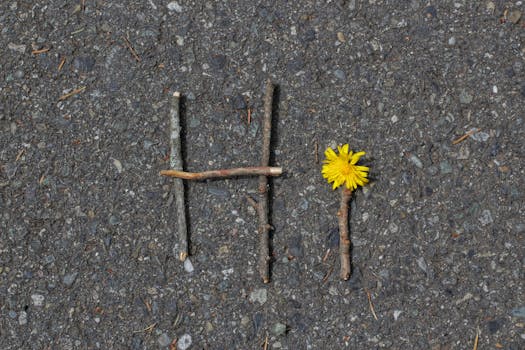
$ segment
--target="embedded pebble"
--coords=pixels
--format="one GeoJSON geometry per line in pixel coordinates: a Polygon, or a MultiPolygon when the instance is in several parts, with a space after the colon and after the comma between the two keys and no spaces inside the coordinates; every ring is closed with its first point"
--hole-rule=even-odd
{"type": "Polygon", "coordinates": [[[250,293],[249,300],[252,302],[257,302],[261,304],[262,305],[266,303],[267,299],[267,290],[262,288],[260,289],[256,289],[250,293]]]}
{"type": "Polygon", "coordinates": [[[25,54],[26,46],[27,45],[22,44],[9,43],[8,46],[9,49],[23,54],[24,52],[25,54]]]}
{"type": "Polygon", "coordinates": [[[78,272],[74,272],[69,274],[68,274],[63,277],[63,282],[67,287],[71,287],[75,281],[78,275],[78,272]]]}
{"type": "Polygon", "coordinates": [[[483,210],[481,215],[478,220],[479,220],[482,225],[485,226],[491,223],[493,223],[493,219],[490,210],[485,209],[487,210],[483,210]]]}
{"type": "Polygon", "coordinates": [[[174,1],[167,4],[167,6],[168,10],[178,12],[176,13],[181,13],[183,10],[182,6],[178,3],[178,2],[174,1]]]}
{"type": "Polygon", "coordinates": [[[397,321],[399,317],[402,312],[401,310],[394,310],[393,315],[395,321],[397,321]]]}
{"type": "Polygon", "coordinates": [[[412,154],[411,156],[410,154],[409,160],[417,167],[421,169],[423,168],[423,164],[422,162],[416,155],[412,154]]]}
{"type": "Polygon", "coordinates": [[[21,311],[19,315],[18,320],[19,325],[26,325],[28,322],[28,316],[26,311],[21,311]]]}
{"type": "Polygon", "coordinates": [[[190,273],[194,272],[194,267],[190,259],[188,258],[186,258],[184,262],[184,268],[186,272],[190,273]]]}
{"type": "Polygon", "coordinates": [[[40,294],[32,294],[31,297],[32,301],[34,306],[41,307],[43,304],[44,300],[44,296],[40,294]]]}
{"type": "Polygon", "coordinates": [[[452,167],[449,162],[445,160],[445,161],[440,162],[440,170],[441,174],[447,174],[452,173],[452,167]]]}
{"type": "Polygon", "coordinates": [[[460,103],[465,104],[469,104],[472,102],[473,98],[474,97],[470,94],[464,89],[460,91],[459,97],[460,103]]]}
{"type": "Polygon", "coordinates": [[[448,41],[448,44],[452,46],[456,44],[456,38],[454,37],[450,37],[448,41]]]}
{"type": "Polygon", "coordinates": [[[118,173],[122,173],[123,169],[122,163],[117,159],[113,158],[112,158],[112,162],[116,169],[117,169],[118,173]]]}
{"type": "Polygon", "coordinates": [[[191,335],[187,334],[183,334],[179,339],[177,343],[177,349],[181,350],[185,350],[189,348],[191,346],[192,342],[192,340],[191,335]]]}
{"type": "Polygon", "coordinates": [[[277,323],[272,326],[272,333],[277,336],[281,336],[286,334],[287,327],[285,324],[281,323],[277,323]]]}
{"type": "Polygon", "coordinates": [[[518,307],[511,310],[511,316],[514,317],[520,318],[525,320],[525,306],[520,306],[522,307],[518,307]]]}
{"type": "Polygon", "coordinates": [[[340,80],[344,81],[345,79],[346,81],[346,73],[343,71],[339,69],[338,69],[333,72],[334,76],[340,80]]]}
{"type": "Polygon", "coordinates": [[[170,345],[171,341],[170,337],[165,333],[162,333],[157,339],[158,344],[162,347],[166,347],[170,345]]]}

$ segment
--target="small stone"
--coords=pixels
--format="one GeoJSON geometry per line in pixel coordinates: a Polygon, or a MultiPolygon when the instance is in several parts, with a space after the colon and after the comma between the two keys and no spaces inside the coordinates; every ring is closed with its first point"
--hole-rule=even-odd
{"type": "Polygon", "coordinates": [[[493,223],[493,219],[490,210],[485,209],[487,210],[483,210],[481,215],[478,220],[479,220],[482,225],[485,226],[489,224],[493,223]]]}
{"type": "Polygon", "coordinates": [[[211,332],[214,330],[213,324],[211,322],[207,321],[205,325],[205,328],[206,332],[210,333],[211,332]]]}
{"type": "Polygon", "coordinates": [[[170,345],[171,341],[170,337],[165,333],[162,333],[157,339],[157,343],[162,347],[166,347],[170,345]]]}
{"type": "Polygon", "coordinates": [[[488,12],[493,13],[495,10],[496,6],[494,2],[492,1],[487,1],[486,6],[487,13],[488,12]]]}
{"type": "Polygon", "coordinates": [[[260,289],[256,289],[250,293],[249,300],[252,302],[257,302],[261,304],[262,305],[266,303],[267,299],[267,290],[262,288],[260,289]]]}
{"type": "Polygon", "coordinates": [[[114,165],[118,172],[118,173],[122,173],[123,169],[122,163],[117,159],[113,158],[111,158],[112,160],[113,165],[114,165]]]}
{"type": "Polygon", "coordinates": [[[411,156],[410,154],[409,160],[417,167],[421,169],[423,168],[423,164],[422,162],[416,155],[412,154],[411,156]]]}
{"type": "Polygon", "coordinates": [[[45,299],[43,295],[39,294],[32,294],[31,297],[32,301],[34,306],[39,307],[43,306],[44,300],[45,299]]]}
{"type": "Polygon", "coordinates": [[[67,287],[71,287],[74,283],[78,275],[78,272],[74,272],[64,276],[62,281],[66,286],[67,287]]]}
{"type": "Polygon", "coordinates": [[[115,215],[111,215],[109,219],[109,224],[113,226],[118,225],[120,221],[119,220],[115,215]]]}
{"type": "Polygon", "coordinates": [[[437,11],[435,7],[433,6],[428,6],[424,8],[423,14],[424,16],[429,19],[436,18],[437,16],[437,11]]]}
{"type": "Polygon", "coordinates": [[[285,335],[287,330],[287,326],[285,324],[281,323],[277,323],[272,326],[272,333],[276,336],[280,336],[285,335]]]}
{"type": "Polygon", "coordinates": [[[181,350],[185,350],[189,348],[191,346],[192,342],[192,340],[191,335],[187,334],[183,334],[179,339],[177,343],[177,349],[181,350]]]}
{"type": "Polygon", "coordinates": [[[456,38],[453,36],[449,38],[448,43],[451,47],[452,46],[456,44],[456,38]]]}
{"type": "Polygon", "coordinates": [[[337,69],[333,72],[333,73],[335,77],[339,79],[340,80],[345,81],[346,79],[346,74],[343,70],[337,69]]]}
{"type": "Polygon", "coordinates": [[[189,273],[193,273],[194,271],[194,267],[190,259],[188,258],[186,258],[184,262],[184,267],[185,271],[189,273]]]}
{"type": "Polygon", "coordinates": [[[517,24],[519,21],[521,17],[521,12],[518,10],[513,10],[510,14],[508,18],[511,23],[517,24]]]}
{"type": "Polygon", "coordinates": [[[484,132],[476,132],[471,135],[471,137],[472,139],[479,142],[485,142],[489,139],[490,135],[488,133],[484,132]]]}
{"type": "Polygon", "coordinates": [[[346,42],[346,39],[343,33],[342,32],[338,32],[337,34],[337,38],[339,42],[343,43],[346,42]]]}
{"type": "Polygon", "coordinates": [[[207,190],[208,192],[209,193],[215,196],[225,199],[230,197],[231,196],[229,191],[226,189],[218,187],[212,186],[208,186],[207,190]]]}
{"type": "Polygon", "coordinates": [[[330,295],[334,296],[338,296],[339,294],[339,293],[336,287],[334,286],[330,286],[328,291],[330,295]]]}
{"type": "Polygon", "coordinates": [[[514,317],[520,318],[525,320],[525,306],[520,306],[522,307],[515,308],[511,310],[511,316],[514,317]]]}
{"type": "Polygon", "coordinates": [[[80,57],[76,57],[73,61],[73,66],[75,70],[81,73],[87,73],[92,71],[95,65],[95,60],[93,57],[87,56],[78,56],[80,57]]]}
{"type": "Polygon", "coordinates": [[[398,116],[397,115],[393,115],[391,118],[391,122],[393,123],[397,123],[399,120],[398,116]]]}
{"type": "Polygon", "coordinates": [[[183,9],[181,5],[178,2],[174,1],[167,4],[167,7],[169,11],[174,11],[178,13],[182,13],[183,9]]]}
{"type": "Polygon", "coordinates": [[[440,170],[441,174],[447,174],[452,173],[452,167],[449,162],[445,160],[445,161],[440,162],[440,170]]]}
{"type": "Polygon", "coordinates": [[[19,325],[26,325],[28,322],[28,316],[26,311],[21,311],[19,315],[18,320],[19,325]]]}
{"type": "Polygon", "coordinates": [[[389,224],[389,229],[392,234],[398,233],[399,229],[398,225],[392,222],[392,223],[389,224]]]}
{"type": "Polygon", "coordinates": [[[473,96],[470,94],[464,89],[462,90],[461,91],[459,97],[460,103],[465,104],[470,104],[472,101],[473,100],[473,96]]]}
{"type": "Polygon", "coordinates": [[[401,310],[394,310],[393,315],[395,321],[397,321],[399,317],[402,312],[401,310]]]}
{"type": "Polygon", "coordinates": [[[427,273],[428,269],[427,263],[423,257],[421,257],[417,259],[416,260],[418,267],[426,273],[427,273]]]}
{"type": "Polygon", "coordinates": [[[12,319],[15,319],[17,317],[17,313],[15,311],[11,310],[8,312],[8,316],[12,319]]]}
{"type": "Polygon", "coordinates": [[[240,94],[239,94],[235,96],[232,101],[233,108],[237,110],[243,110],[247,109],[247,105],[244,96],[240,94]]]}
{"type": "Polygon", "coordinates": [[[245,316],[242,317],[240,322],[243,327],[247,327],[250,323],[250,321],[251,321],[249,317],[245,315],[245,316]]]}
{"type": "Polygon", "coordinates": [[[23,54],[24,54],[26,49],[26,45],[22,44],[9,43],[8,46],[9,49],[20,53],[23,54]]]}

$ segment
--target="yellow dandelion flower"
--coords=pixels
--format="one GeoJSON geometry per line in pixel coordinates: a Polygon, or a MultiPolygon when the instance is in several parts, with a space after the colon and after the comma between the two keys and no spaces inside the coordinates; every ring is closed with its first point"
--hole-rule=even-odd
{"type": "Polygon", "coordinates": [[[330,147],[326,149],[325,154],[326,159],[323,162],[322,173],[323,177],[327,179],[328,183],[333,183],[333,189],[337,189],[340,185],[345,184],[347,189],[354,190],[359,186],[363,186],[370,181],[367,179],[369,167],[357,165],[356,164],[365,153],[363,151],[354,153],[348,149],[350,145],[346,144],[342,146],[338,146],[338,154],[330,147]]]}

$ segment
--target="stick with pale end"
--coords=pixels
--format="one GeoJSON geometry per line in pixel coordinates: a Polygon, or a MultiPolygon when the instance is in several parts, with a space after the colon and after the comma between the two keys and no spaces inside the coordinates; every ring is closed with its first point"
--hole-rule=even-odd
{"type": "MultiPolygon", "coordinates": [[[[173,178],[173,189],[175,200],[177,224],[178,224],[177,231],[176,243],[173,249],[174,255],[179,257],[182,262],[188,257],[188,239],[184,187],[183,180],[179,178],[173,178]]],[[[182,171],[183,169],[183,163],[181,147],[181,135],[180,112],[180,92],[175,92],[172,97],[169,115],[170,115],[170,144],[171,148],[170,155],[170,167],[175,170],[182,171]]]]}
{"type": "Polygon", "coordinates": [[[189,180],[200,180],[220,178],[228,178],[240,176],[252,176],[256,175],[273,176],[278,176],[282,174],[282,167],[244,167],[242,168],[237,168],[213,170],[198,172],[189,172],[170,169],[168,170],[160,170],[161,175],[174,177],[189,180]]]}

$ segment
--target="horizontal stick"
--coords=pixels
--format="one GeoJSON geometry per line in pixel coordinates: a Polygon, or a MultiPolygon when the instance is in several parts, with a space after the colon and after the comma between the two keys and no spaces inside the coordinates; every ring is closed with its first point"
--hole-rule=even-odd
{"type": "Polygon", "coordinates": [[[225,178],[241,176],[258,176],[262,175],[267,176],[278,176],[282,174],[282,167],[277,167],[262,166],[258,167],[249,167],[225,169],[213,170],[194,173],[171,169],[169,170],[161,170],[160,175],[168,176],[190,180],[201,180],[215,178],[225,178]]]}

